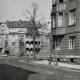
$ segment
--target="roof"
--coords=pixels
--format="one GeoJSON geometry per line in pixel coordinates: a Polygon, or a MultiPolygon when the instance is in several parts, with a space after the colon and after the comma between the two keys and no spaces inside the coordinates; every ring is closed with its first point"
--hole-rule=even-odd
{"type": "MultiPolygon", "coordinates": [[[[33,35],[33,24],[32,26],[31,21],[23,21],[19,20],[21,21],[8,21],[4,23],[10,28],[27,28],[27,33],[25,34],[29,35],[33,35]]],[[[35,35],[39,35],[39,32],[36,26],[35,31],[35,35]]],[[[40,27],[40,25],[36,25],[39,27],[40,27]]]]}
{"type": "Polygon", "coordinates": [[[8,21],[4,23],[10,28],[23,28],[32,27],[32,26],[30,21],[23,21],[19,20],[21,21],[8,21]]]}

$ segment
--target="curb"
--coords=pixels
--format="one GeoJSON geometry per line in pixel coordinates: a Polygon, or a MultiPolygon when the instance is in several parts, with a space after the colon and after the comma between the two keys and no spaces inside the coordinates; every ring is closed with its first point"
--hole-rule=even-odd
{"type": "Polygon", "coordinates": [[[40,64],[32,62],[24,62],[19,60],[19,62],[24,63],[36,65],[43,67],[52,68],[58,68],[66,70],[68,70],[71,71],[69,70],[73,71],[80,72],[80,69],[69,68],[60,66],[52,65],[48,65],[40,64]]]}

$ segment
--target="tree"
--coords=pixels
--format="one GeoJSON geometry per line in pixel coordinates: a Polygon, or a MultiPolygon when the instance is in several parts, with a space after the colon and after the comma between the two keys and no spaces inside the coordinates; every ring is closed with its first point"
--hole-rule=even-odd
{"type": "Polygon", "coordinates": [[[37,2],[34,2],[32,3],[32,11],[31,10],[26,10],[26,12],[24,13],[24,15],[27,20],[31,21],[33,29],[32,31],[33,31],[33,48],[34,48],[33,50],[34,50],[34,59],[36,59],[36,50],[35,50],[35,37],[36,37],[36,31],[38,28],[37,26],[38,23],[41,23],[43,19],[44,20],[45,19],[44,17],[43,18],[41,18],[40,19],[38,18],[38,14],[37,14],[38,13],[39,6],[37,2]],[[27,14],[26,13],[27,12],[27,14]],[[28,15],[27,15],[28,14],[28,15]]]}
{"type": "Polygon", "coordinates": [[[8,35],[6,35],[5,46],[5,54],[7,54],[8,56],[9,52],[8,41],[8,35]]]}
{"type": "Polygon", "coordinates": [[[20,54],[20,56],[24,56],[24,52],[26,52],[24,50],[25,48],[23,40],[23,35],[21,38],[20,36],[19,42],[20,54]]]}
{"type": "Polygon", "coordinates": [[[33,23],[34,22],[37,24],[39,21],[40,23],[46,18],[42,17],[39,17],[38,13],[39,7],[38,3],[37,2],[33,2],[31,6],[31,9],[29,10],[27,9],[23,14],[25,18],[33,23]]]}

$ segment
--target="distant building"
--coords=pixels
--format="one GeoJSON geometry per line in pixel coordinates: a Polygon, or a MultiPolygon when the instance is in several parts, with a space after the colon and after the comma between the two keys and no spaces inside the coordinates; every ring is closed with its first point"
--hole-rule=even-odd
{"type": "MultiPolygon", "coordinates": [[[[23,21],[19,20],[21,21],[10,21],[4,22],[0,24],[0,54],[5,53],[5,52],[10,54],[11,55],[20,56],[24,55],[33,54],[33,27],[30,21],[23,21]]],[[[38,43],[38,41],[39,33],[37,27],[35,30],[36,39],[35,37],[35,42],[38,43]]],[[[38,49],[38,47],[35,48],[38,49]]],[[[36,45],[37,47],[37,44],[36,45]]]]}
{"type": "Polygon", "coordinates": [[[80,0],[52,0],[52,4],[51,19],[52,20],[51,23],[52,27],[53,27],[52,31],[53,33],[52,32],[53,42],[53,56],[55,53],[55,48],[57,51],[58,55],[74,56],[80,55],[80,0]]]}
{"type": "Polygon", "coordinates": [[[3,53],[4,53],[6,45],[4,45],[8,43],[6,41],[9,34],[9,28],[5,25],[7,24],[4,24],[0,23],[0,54],[3,53]]]}

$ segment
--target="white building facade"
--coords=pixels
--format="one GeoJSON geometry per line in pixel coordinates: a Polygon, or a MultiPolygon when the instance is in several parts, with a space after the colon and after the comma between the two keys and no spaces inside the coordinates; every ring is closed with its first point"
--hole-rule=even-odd
{"type": "MultiPolygon", "coordinates": [[[[30,31],[32,26],[31,27],[31,22],[29,21],[6,21],[8,22],[1,23],[0,26],[0,54],[4,54],[5,52],[9,54],[9,55],[20,56],[25,56],[29,54],[32,54],[33,56],[33,33],[30,31]]],[[[38,43],[39,39],[38,40],[38,35],[35,39],[35,43],[38,43]]],[[[38,44],[36,44],[36,49],[38,49],[38,45],[37,47],[38,44]]]]}

